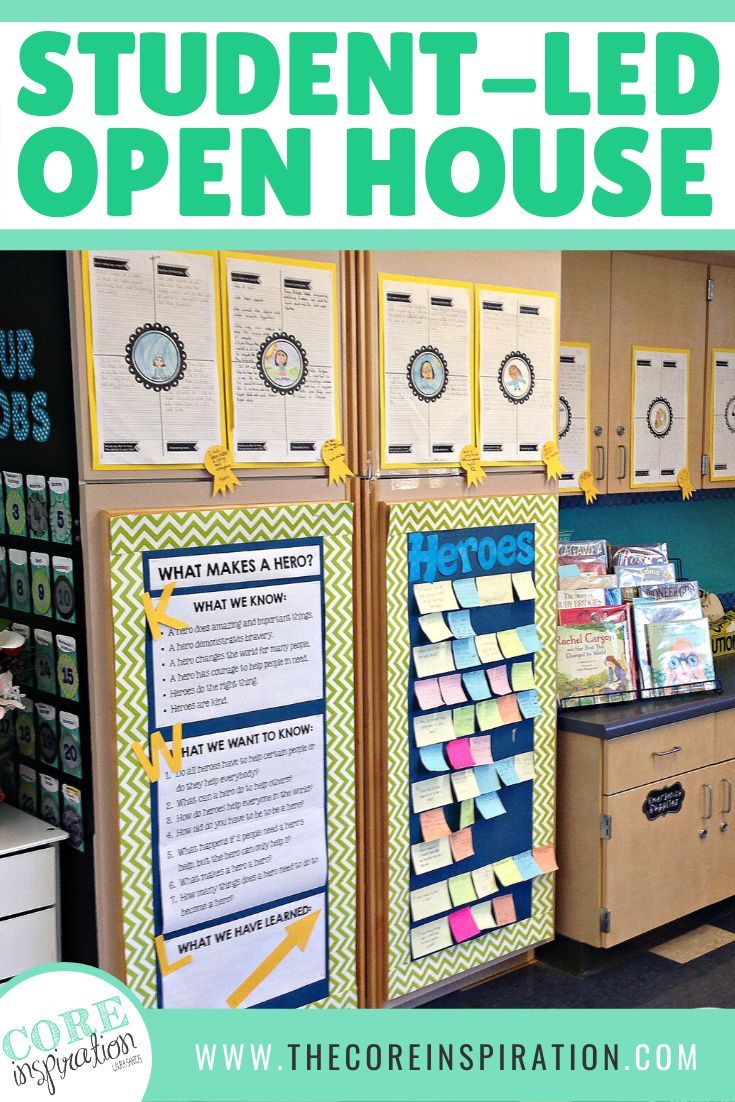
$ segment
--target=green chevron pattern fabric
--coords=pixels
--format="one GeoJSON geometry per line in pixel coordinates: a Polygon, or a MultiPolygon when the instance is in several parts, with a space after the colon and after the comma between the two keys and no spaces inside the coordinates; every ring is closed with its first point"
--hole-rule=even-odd
{"type": "Polygon", "coordinates": [[[409,866],[409,767],[408,763],[409,729],[407,703],[410,659],[406,541],[408,532],[426,532],[523,523],[535,526],[536,622],[543,649],[536,656],[537,685],[542,712],[535,720],[536,778],[534,788],[533,843],[537,847],[554,841],[556,713],[555,688],[556,548],[558,533],[558,503],[554,495],[409,502],[391,505],[387,557],[389,821],[389,956],[388,999],[393,1000],[552,938],[554,929],[554,875],[540,876],[534,883],[531,917],[413,962],[410,951],[409,866]]]}
{"type": "Polygon", "coordinates": [[[350,503],[316,503],[287,506],[240,507],[112,516],[110,520],[112,594],[115,654],[117,747],[122,901],[127,983],[147,1008],[156,1006],[156,961],[153,933],[150,785],[131,750],[134,743],[147,743],[147,696],[145,661],[146,619],[140,597],[143,588],[142,551],[322,536],[324,551],[327,708],[327,781],[330,914],[329,937],[330,996],[311,1006],[352,1007],[357,1005],[355,954],[354,690],[353,667],[352,563],[353,511],[350,503]]]}

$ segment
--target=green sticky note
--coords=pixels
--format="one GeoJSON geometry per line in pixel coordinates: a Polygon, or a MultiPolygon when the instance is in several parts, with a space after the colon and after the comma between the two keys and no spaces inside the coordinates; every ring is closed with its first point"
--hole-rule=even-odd
{"type": "Polygon", "coordinates": [[[484,731],[502,726],[504,722],[497,700],[494,699],[481,702],[476,705],[477,719],[480,730],[484,731]]]}
{"type": "Polygon", "coordinates": [[[475,709],[474,704],[453,709],[452,716],[455,736],[458,738],[474,734],[475,730],[475,709]]]}
{"type": "Polygon", "coordinates": [[[453,906],[457,907],[477,900],[477,896],[473,885],[471,873],[468,872],[448,879],[448,884],[453,906]]]}
{"type": "Polygon", "coordinates": [[[518,692],[533,689],[535,685],[533,666],[532,662],[521,662],[513,665],[511,673],[511,680],[513,691],[518,692]]]}
{"type": "Polygon", "coordinates": [[[475,821],[475,806],[474,799],[468,799],[461,802],[460,807],[460,829],[473,825],[475,821]]]}

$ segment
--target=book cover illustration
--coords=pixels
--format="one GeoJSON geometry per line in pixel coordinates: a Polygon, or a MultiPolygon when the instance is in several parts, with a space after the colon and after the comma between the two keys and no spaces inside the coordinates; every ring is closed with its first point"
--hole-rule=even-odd
{"type": "Polygon", "coordinates": [[[680,692],[697,691],[715,687],[715,676],[709,628],[709,623],[705,617],[700,619],[648,624],[646,628],[650,661],[655,685],[664,689],[665,696],[680,692]]]}
{"type": "Polygon", "coordinates": [[[611,565],[616,569],[620,567],[632,567],[668,563],[668,550],[666,542],[661,544],[616,546],[611,548],[611,565]]]}
{"type": "Polygon", "coordinates": [[[649,689],[655,686],[648,650],[647,627],[652,624],[666,624],[678,621],[698,620],[702,617],[701,605],[698,597],[677,600],[663,601],[644,598],[635,598],[632,603],[632,616],[638,666],[642,688],[649,689]]]}
{"type": "Polygon", "coordinates": [[[632,699],[635,687],[635,675],[630,651],[627,621],[607,623],[592,623],[585,625],[560,625],[557,631],[557,686],[558,700],[564,708],[600,703],[615,703],[632,699]]]}

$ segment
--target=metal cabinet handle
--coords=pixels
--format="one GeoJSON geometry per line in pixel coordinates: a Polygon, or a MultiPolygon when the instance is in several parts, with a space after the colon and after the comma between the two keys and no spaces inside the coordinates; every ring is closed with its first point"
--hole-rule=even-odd
{"type": "Polygon", "coordinates": [[[705,798],[704,807],[704,813],[702,817],[704,821],[711,819],[713,814],[714,798],[714,794],[713,787],[707,783],[702,786],[705,798]]]}
{"type": "Polygon", "coordinates": [[[728,779],[724,777],[722,781],[723,791],[723,798],[724,796],[722,811],[723,815],[729,814],[732,810],[733,806],[733,783],[728,779]]]}
{"type": "Polygon", "coordinates": [[[670,749],[666,751],[656,751],[652,752],[652,757],[665,757],[673,755],[681,752],[682,748],[679,746],[675,746],[670,749]]]}
{"type": "Polygon", "coordinates": [[[618,453],[620,462],[619,465],[619,469],[618,480],[622,480],[626,478],[627,474],[627,450],[625,444],[618,444],[618,453]]]}
{"type": "Polygon", "coordinates": [[[601,445],[596,445],[596,449],[598,458],[598,466],[597,481],[603,481],[606,474],[606,448],[601,445]]]}

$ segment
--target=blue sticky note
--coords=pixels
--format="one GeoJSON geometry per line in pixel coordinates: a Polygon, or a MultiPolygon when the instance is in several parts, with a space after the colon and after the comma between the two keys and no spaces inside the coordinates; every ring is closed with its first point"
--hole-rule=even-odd
{"type": "Polygon", "coordinates": [[[522,714],[526,719],[533,718],[540,715],[541,709],[538,694],[536,690],[525,690],[517,693],[517,699],[518,705],[522,714]]]}
{"type": "Polygon", "coordinates": [[[505,813],[505,808],[500,797],[497,792],[488,792],[477,797],[475,802],[478,810],[484,819],[488,819],[500,816],[505,813]]]}
{"type": "Polygon", "coordinates": [[[469,667],[476,666],[480,664],[474,637],[455,639],[452,643],[452,650],[456,669],[465,669],[469,667]]]}
{"type": "Polygon", "coordinates": [[[446,771],[450,768],[444,756],[442,744],[422,747],[419,752],[422,765],[426,770],[432,772],[446,771]]]}
{"type": "Polygon", "coordinates": [[[540,649],[541,645],[535,624],[521,626],[517,629],[519,637],[524,648],[524,653],[534,653],[540,649]]]}
{"type": "Polygon", "coordinates": [[[513,785],[521,782],[516,772],[513,758],[505,758],[495,763],[495,767],[497,774],[505,785],[513,785]]]}
{"type": "Polygon", "coordinates": [[[478,766],[474,768],[474,773],[477,784],[481,794],[486,794],[500,791],[500,784],[494,763],[488,765],[478,766]]]}
{"type": "Polygon", "coordinates": [[[529,850],[523,853],[514,857],[514,861],[524,880],[530,880],[542,874],[542,871],[529,850]]]}
{"type": "Polygon", "coordinates": [[[578,564],[565,564],[563,565],[559,565],[558,570],[559,577],[579,577],[582,573],[578,564]]]}
{"type": "Polygon", "coordinates": [[[480,607],[481,602],[475,578],[459,579],[452,582],[456,598],[462,608],[471,608],[480,607]]]}
{"type": "Polygon", "coordinates": [[[476,633],[473,627],[469,610],[464,609],[447,613],[447,620],[449,628],[456,639],[473,637],[476,633]]]}
{"type": "Polygon", "coordinates": [[[483,670],[474,670],[462,675],[465,689],[473,701],[480,701],[490,699],[491,693],[485,671],[483,670]]]}

